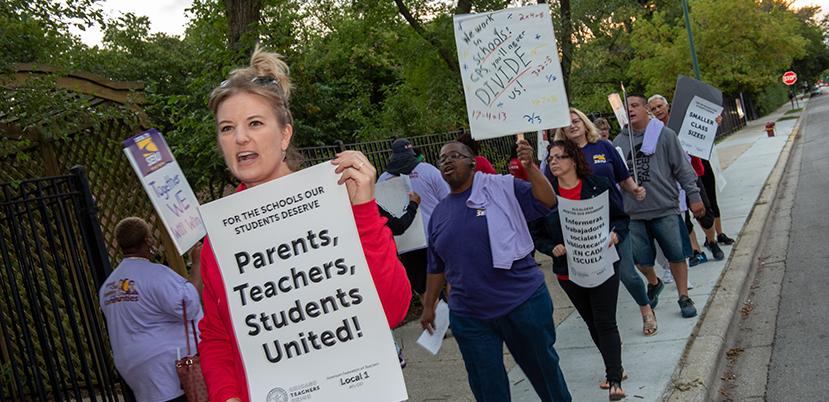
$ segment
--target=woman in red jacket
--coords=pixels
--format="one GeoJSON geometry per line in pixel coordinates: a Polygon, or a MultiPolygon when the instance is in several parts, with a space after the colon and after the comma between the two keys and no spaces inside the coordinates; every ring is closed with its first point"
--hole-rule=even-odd
{"type": "MultiPolygon", "coordinates": [[[[299,171],[302,156],[291,144],[293,129],[288,103],[291,87],[287,66],[277,54],[265,52],[257,48],[252,56],[251,66],[231,72],[230,77],[211,93],[208,106],[215,116],[217,131],[217,140],[226,164],[233,175],[241,181],[238,192],[299,171]]],[[[339,154],[332,162],[336,173],[342,174],[338,183],[346,185],[365,256],[390,327],[394,327],[405,317],[411,297],[410,287],[405,270],[398,259],[391,232],[380,216],[374,198],[375,169],[361,152],[347,151],[339,154]]],[[[199,347],[202,369],[208,389],[210,402],[249,401],[245,372],[232,326],[222,278],[209,241],[206,240],[201,254],[202,274],[204,281],[203,297],[205,314],[199,325],[201,336],[199,347]]]]}

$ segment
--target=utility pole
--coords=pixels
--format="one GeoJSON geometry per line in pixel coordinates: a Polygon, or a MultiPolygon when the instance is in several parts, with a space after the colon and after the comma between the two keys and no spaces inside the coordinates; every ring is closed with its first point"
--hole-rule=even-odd
{"type": "Polygon", "coordinates": [[[682,0],[682,4],[683,8],[686,27],[687,33],[689,40],[690,48],[694,70],[696,79],[702,81],[696,54],[693,36],[690,24],[688,7],[687,0],[682,0]]]}

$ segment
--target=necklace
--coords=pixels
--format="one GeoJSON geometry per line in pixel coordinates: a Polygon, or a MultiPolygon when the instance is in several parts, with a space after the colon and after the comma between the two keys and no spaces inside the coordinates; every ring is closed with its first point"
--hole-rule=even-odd
{"type": "Polygon", "coordinates": [[[142,257],[123,257],[126,259],[130,259],[141,260],[149,262],[150,260],[146,258],[142,257]]]}

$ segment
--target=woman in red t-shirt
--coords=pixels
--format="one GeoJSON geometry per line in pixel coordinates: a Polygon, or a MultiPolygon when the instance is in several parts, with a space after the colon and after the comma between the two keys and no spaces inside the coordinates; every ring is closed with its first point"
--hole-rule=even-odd
{"type": "MultiPolygon", "coordinates": [[[[613,263],[614,275],[597,286],[590,288],[580,286],[570,280],[567,256],[568,250],[565,244],[559,213],[557,209],[545,217],[531,222],[530,229],[537,250],[553,257],[553,270],[561,286],[586,323],[592,339],[601,352],[606,370],[606,380],[600,383],[601,388],[609,388],[610,400],[621,400],[625,395],[620,382],[626,378],[621,361],[621,340],[616,322],[616,311],[619,283],[619,261],[613,263]]],[[[607,192],[608,196],[611,244],[616,245],[628,235],[629,216],[624,212],[608,178],[602,176],[592,175],[592,170],[578,144],[571,140],[567,139],[552,142],[548,148],[549,154],[547,162],[555,178],[552,182],[553,190],[563,198],[574,200],[583,200],[595,197],[607,192]]]]}

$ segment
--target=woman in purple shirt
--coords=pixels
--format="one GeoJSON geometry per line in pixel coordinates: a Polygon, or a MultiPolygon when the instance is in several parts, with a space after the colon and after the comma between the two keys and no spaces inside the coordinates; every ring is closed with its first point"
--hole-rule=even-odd
{"type": "MultiPolygon", "coordinates": [[[[594,175],[604,176],[610,179],[612,183],[617,183],[619,188],[614,188],[618,200],[622,199],[619,187],[641,201],[645,196],[645,188],[638,185],[633,180],[623,159],[609,141],[602,140],[596,128],[588,118],[578,109],[570,108],[571,124],[567,127],[559,128],[556,132],[554,140],[570,139],[576,142],[580,147],[592,169],[594,175]]],[[[643,333],[647,336],[653,336],[658,330],[656,318],[652,308],[653,301],[649,299],[644,283],[634,267],[632,247],[629,239],[627,238],[618,244],[618,249],[620,260],[620,277],[621,281],[639,306],[643,319],[643,333]]]]}

